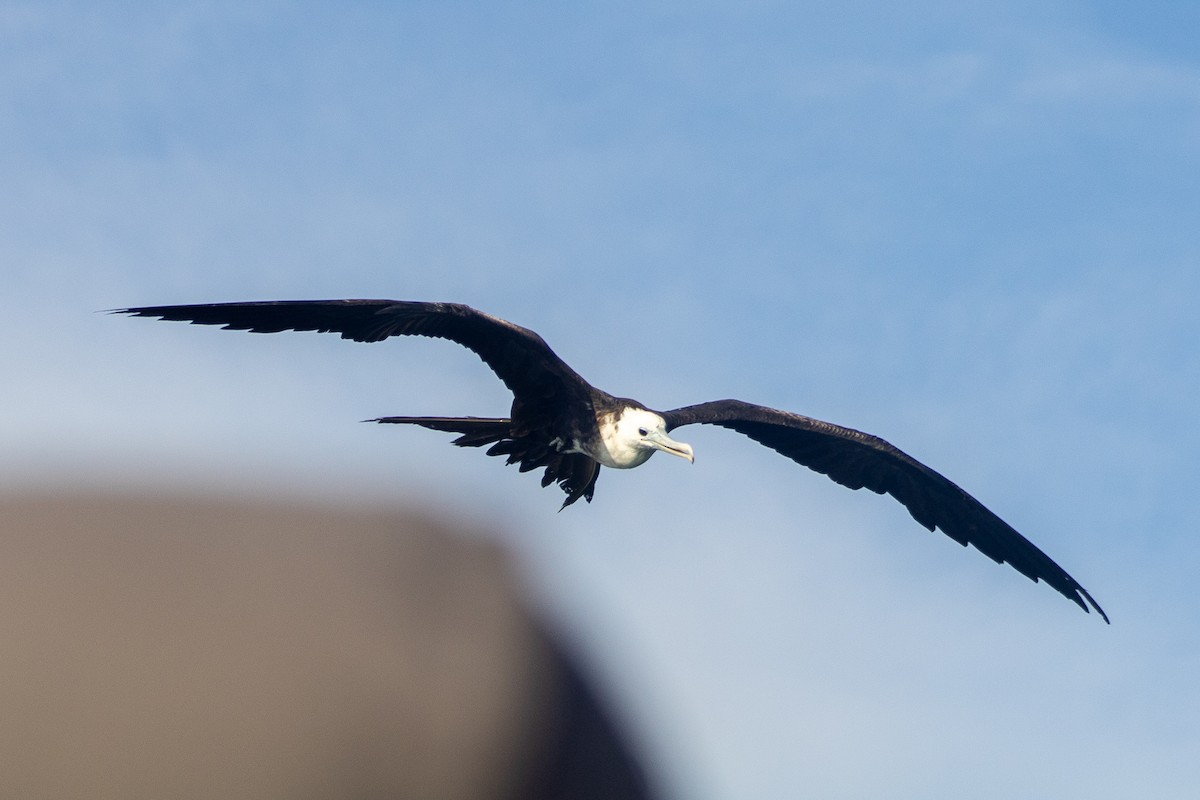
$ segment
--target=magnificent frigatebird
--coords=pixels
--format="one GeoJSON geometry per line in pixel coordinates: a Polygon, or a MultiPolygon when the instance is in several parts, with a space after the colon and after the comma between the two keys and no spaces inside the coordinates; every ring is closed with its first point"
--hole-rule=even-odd
{"type": "Polygon", "coordinates": [[[497,375],[514,395],[509,418],[388,416],[368,421],[415,425],[460,435],[452,443],[466,447],[490,446],[487,455],[505,456],[523,472],[543,468],[542,487],[555,481],[567,495],[563,508],[582,498],[591,502],[601,466],[627,470],[642,464],[657,450],[693,461],[693,447],[671,438],[667,433],[686,424],[710,424],[732,429],[852,489],[866,488],[895,497],[926,529],[939,529],[963,546],[971,544],[998,563],[1006,563],[1036,582],[1042,580],[1086,610],[1093,607],[1107,623],[1108,618],[1085,589],[1048,556],[956,484],[879,437],[801,415],[727,398],[657,413],[633,399],[615,397],[590,385],[557,355],[537,333],[461,304],[369,299],[255,302],[136,307],[113,312],[264,333],[292,330],[341,333],[342,338],[369,343],[404,334],[448,339],[475,352],[497,375]]]}

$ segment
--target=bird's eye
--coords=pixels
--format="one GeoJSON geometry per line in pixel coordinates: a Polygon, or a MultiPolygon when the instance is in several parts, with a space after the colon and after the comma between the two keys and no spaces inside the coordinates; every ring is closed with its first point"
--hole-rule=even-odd
{"type": "Polygon", "coordinates": [[[638,429],[638,434],[641,436],[645,436],[648,434],[648,430],[643,427],[638,429]]]}

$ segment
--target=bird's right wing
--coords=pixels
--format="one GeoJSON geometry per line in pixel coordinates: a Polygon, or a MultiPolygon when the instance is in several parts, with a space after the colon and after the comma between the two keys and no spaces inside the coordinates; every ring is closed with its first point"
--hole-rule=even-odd
{"type": "Polygon", "coordinates": [[[369,299],[247,302],[136,307],[112,312],[222,327],[264,334],[289,330],[341,333],[342,338],[371,343],[393,336],[416,335],[450,340],[474,352],[493,370],[517,398],[534,405],[551,398],[566,400],[561,395],[570,395],[573,399],[586,394],[589,385],[534,332],[462,304],[369,299]]]}

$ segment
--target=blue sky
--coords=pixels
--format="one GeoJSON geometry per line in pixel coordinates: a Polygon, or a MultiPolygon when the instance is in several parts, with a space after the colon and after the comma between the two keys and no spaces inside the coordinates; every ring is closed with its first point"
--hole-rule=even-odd
{"type": "Polygon", "coordinates": [[[669,789],[678,797],[1192,798],[1200,781],[1200,603],[1191,587],[1200,564],[1196,398],[1200,383],[1200,55],[1200,13],[1192,3],[989,3],[409,4],[8,2],[0,5],[0,236],[1,300],[0,480],[12,487],[50,482],[289,492],[345,500],[424,502],[500,530],[521,554],[542,605],[587,650],[669,789]],[[566,510],[533,479],[428,433],[355,424],[378,414],[505,414],[504,389],[469,352],[425,340],[362,346],[314,335],[260,337],[95,314],[100,309],[142,304],[329,297],[462,300],[537,330],[593,384],[665,408],[731,395],[876,432],[961,483],[1087,585],[1114,621],[1109,628],[1051,591],[919,527],[890,499],[850,492],[724,430],[687,431],[698,462],[656,459],[635,472],[602,474],[593,505],[566,510]]]}

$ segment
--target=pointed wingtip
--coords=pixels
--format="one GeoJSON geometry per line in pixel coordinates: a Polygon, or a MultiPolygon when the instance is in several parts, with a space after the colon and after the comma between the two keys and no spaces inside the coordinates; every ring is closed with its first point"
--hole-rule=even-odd
{"type": "Polygon", "coordinates": [[[1112,625],[1108,616],[1104,611],[1086,590],[1080,587],[1079,591],[1086,603],[1079,601],[1080,604],[1085,610],[1091,612],[1087,605],[1090,604],[1091,608],[1095,610],[1106,624],[1112,625]]]}

